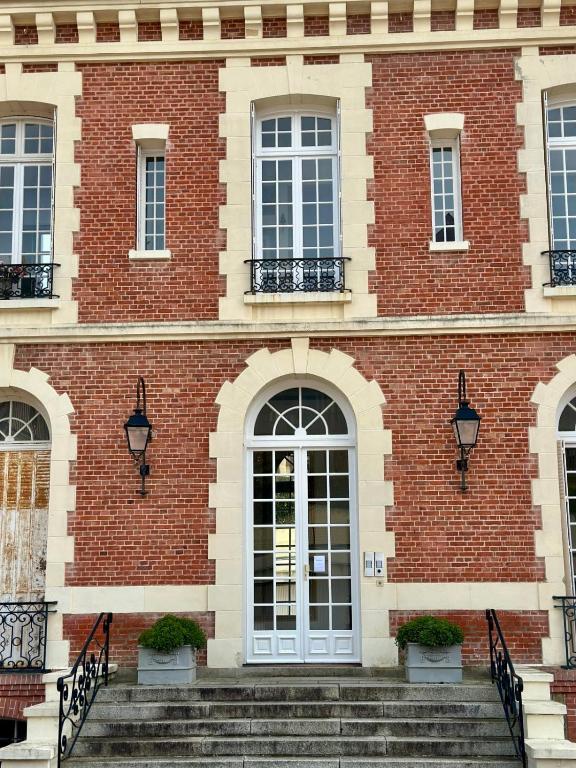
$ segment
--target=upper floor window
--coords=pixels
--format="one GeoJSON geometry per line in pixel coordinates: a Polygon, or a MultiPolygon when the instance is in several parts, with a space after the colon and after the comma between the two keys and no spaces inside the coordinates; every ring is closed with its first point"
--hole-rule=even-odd
{"type": "Polygon", "coordinates": [[[552,250],[576,250],[576,105],[549,105],[546,115],[547,119],[548,174],[550,242],[552,250]]]}
{"type": "Polygon", "coordinates": [[[254,253],[259,275],[253,274],[253,290],[274,291],[326,291],[342,289],[341,276],[342,261],[340,250],[338,130],[336,112],[283,110],[261,116],[256,120],[254,145],[255,207],[254,253]]]}
{"type": "Polygon", "coordinates": [[[139,227],[138,248],[147,251],[161,251],[165,249],[165,153],[160,151],[141,151],[139,157],[139,227]]]}
{"type": "Polygon", "coordinates": [[[0,122],[0,264],[45,264],[51,260],[52,244],[53,161],[54,151],[53,122],[34,118],[10,119],[0,122]]]}
{"type": "Polygon", "coordinates": [[[461,206],[459,142],[458,138],[452,139],[435,139],[431,141],[430,152],[432,195],[432,216],[433,242],[438,243],[458,242],[463,240],[461,206]]]}

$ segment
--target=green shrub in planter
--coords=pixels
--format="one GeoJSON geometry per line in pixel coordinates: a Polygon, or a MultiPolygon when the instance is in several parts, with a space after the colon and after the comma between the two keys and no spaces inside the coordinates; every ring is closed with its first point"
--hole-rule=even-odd
{"type": "Polygon", "coordinates": [[[462,660],[461,647],[464,637],[461,628],[445,619],[429,616],[420,616],[399,627],[396,639],[397,646],[406,651],[405,664],[407,681],[411,683],[458,683],[462,681],[462,660]]]}
{"type": "Polygon", "coordinates": [[[169,653],[183,646],[189,645],[196,649],[206,647],[206,635],[200,626],[194,620],[171,615],[167,615],[160,619],[151,627],[143,631],[139,638],[139,645],[145,648],[149,648],[164,653],[169,653]]]}
{"type": "Polygon", "coordinates": [[[396,643],[401,649],[405,649],[409,642],[431,647],[443,647],[463,644],[464,634],[460,627],[448,620],[432,616],[420,616],[400,626],[397,632],[396,643]]]}

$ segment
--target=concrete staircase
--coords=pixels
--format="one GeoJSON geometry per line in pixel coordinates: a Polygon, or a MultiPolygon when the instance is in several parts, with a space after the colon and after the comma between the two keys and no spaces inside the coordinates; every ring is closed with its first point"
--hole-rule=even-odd
{"type": "Polygon", "coordinates": [[[116,684],[100,691],[71,759],[67,761],[68,768],[168,768],[328,768],[513,768],[519,764],[513,758],[512,745],[496,691],[485,678],[455,686],[432,685],[428,686],[409,685],[398,680],[369,677],[309,677],[242,677],[234,679],[199,680],[195,685],[169,688],[116,684]]]}

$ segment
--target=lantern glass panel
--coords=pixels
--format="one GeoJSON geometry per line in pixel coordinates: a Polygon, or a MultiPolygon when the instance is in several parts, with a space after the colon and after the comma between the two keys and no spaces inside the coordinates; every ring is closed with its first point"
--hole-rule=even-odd
{"type": "Polygon", "coordinates": [[[479,425],[479,421],[475,420],[463,420],[459,422],[459,429],[461,441],[461,444],[466,447],[474,447],[476,443],[479,425]]]}
{"type": "Polygon", "coordinates": [[[127,428],[127,433],[130,451],[136,453],[143,452],[146,448],[148,440],[150,428],[146,426],[142,427],[133,427],[131,426],[127,428]]]}

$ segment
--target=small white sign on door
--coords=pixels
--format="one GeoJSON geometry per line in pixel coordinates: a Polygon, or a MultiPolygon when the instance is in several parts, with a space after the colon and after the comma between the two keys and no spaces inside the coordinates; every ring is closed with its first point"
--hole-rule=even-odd
{"type": "Polygon", "coordinates": [[[313,560],[313,568],[315,573],[326,573],[326,557],[323,555],[314,555],[313,560]]]}

